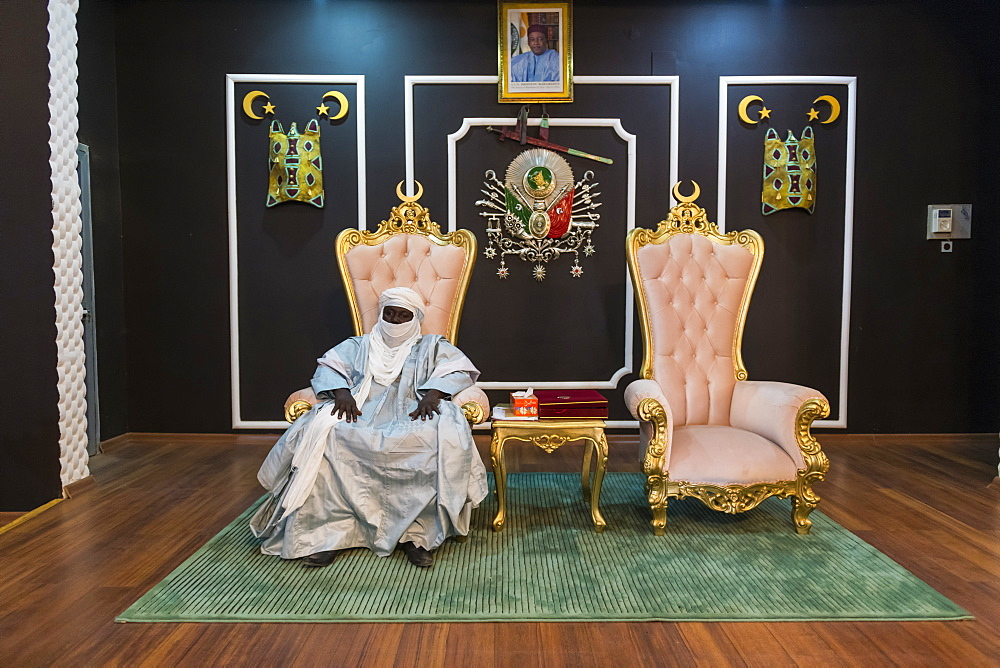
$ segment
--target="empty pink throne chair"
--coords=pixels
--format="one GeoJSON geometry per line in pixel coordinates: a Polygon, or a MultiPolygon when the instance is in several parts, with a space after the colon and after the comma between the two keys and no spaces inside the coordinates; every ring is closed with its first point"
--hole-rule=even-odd
{"type": "Polygon", "coordinates": [[[812,523],[808,516],[819,502],[812,483],[823,479],[830,463],[809,431],[813,420],[829,415],[829,403],[819,391],[792,384],[748,380],[740,352],[745,319],[763,256],[763,240],[753,229],[722,234],[695,202],[699,191],[696,183],[694,196],[682,198],[674,187],[677,204],[655,230],[633,229],[627,236],[627,258],[643,330],[645,348],[641,377],[626,388],[625,400],[631,413],[640,421],[640,436],[645,449],[643,463],[654,534],[664,535],[668,500],[693,496],[715,510],[737,514],[751,509],[770,496],[792,499],[792,518],[797,533],[808,533],[812,523]]]}
{"type": "MultiPolygon", "coordinates": [[[[424,298],[426,307],[422,330],[423,334],[440,334],[455,344],[465,296],[476,258],[476,239],[470,231],[462,229],[444,235],[430,217],[429,210],[416,202],[424,191],[418,182],[418,195],[405,198],[397,186],[397,194],[403,202],[391,210],[388,220],[383,220],[375,232],[346,229],[338,235],[336,243],[337,260],[347,295],[356,336],[369,332],[380,317],[377,298],[386,289],[394,287],[410,287],[424,298]]],[[[489,401],[482,389],[474,385],[451,398],[461,407],[470,424],[482,423],[489,413],[489,401]]],[[[291,394],[285,404],[285,417],[291,423],[318,401],[310,387],[291,394]]]]}

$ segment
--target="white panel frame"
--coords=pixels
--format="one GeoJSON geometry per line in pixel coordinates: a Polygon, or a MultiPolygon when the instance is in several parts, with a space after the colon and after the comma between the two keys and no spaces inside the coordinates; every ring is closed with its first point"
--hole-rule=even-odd
{"type": "Polygon", "coordinates": [[[229,252],[229,290],[231,346],[230,354],[231,368],[231,394],[232,428],[237,429],[285,429],[288,425],[283,421],[267,421],[245,420],[241,417],[239,364],[240,360],[238,287],[238,235],[236,189],[236,160],[235,121],[237,110],[235,95],[235,83],[315,84],[346,84],[356,86],[356,98],[353,111],[357,126],[357,186],[358,230],[366,230],[366,188],[365,105],[365,75],[299,75],[277,74],[226,74],[227,133],[227,173],[229,252]]]}
{"type": "MultiPolygon", "coordinates": [[[[479,386],[485,389],[522,389],[529,386],[541,389],[581,388],[614,389],[621,378],[631,372],[634,334],[633,303],[633,290],[626,270],[625,356],[623,367],[614,372],[610,380],[574,381],[570,382],[550,381],[526,381],[480,382],[479,386]]],[[[669,85],[671,93],[669,139],[670,140],[668,189],[678,179],[679,131],[679,76],[574,76],[574,85],[669,85]]],[[[428,84],[475,85],[498,83],[498,76],[461,76],[409,75],[404,78],[404,102],[406,181],[407,192],[412,196],[415,157],[414,86],[428,84]]],[[[551,118],[551,126],[596,127],[611,127],[628,145],[627,230],[634,228],[636,178],[635,161],[637,138],[622,127],[620,119],[599,118],[551,118]]],[[[516,118],[465,118],[459,130],[447,137],[449,181],[448,206],[448,228],[450,232],[456,228],[457,196],[456,176],[457,172],[456,142],[473,126],[488,125],[514,125],[516,118]]],[[[636,421],[607,422],[608,427],[636,427],[636,421]]],[[[529,124],[538,126],[538,119],[530,119],[529,124]]]]}
{"type": "Polygon", "coordinates": [[[846,121],[847,129],[847,149],[845,171],[844,255],[841,314],[840,375],[838,401],[838,414],[835,418],[814,421],[816,427],[847,428],[848,363],[850,324],[855,171],[856,151],[856,99],[857,77],[851,76],[722,76],[719,81],[719,118],[718,135],[719,151],[717,223],[721,231],[725,232],[727,179],[728,89],[729,85],[842,85],[848,88],[846,121]]]}

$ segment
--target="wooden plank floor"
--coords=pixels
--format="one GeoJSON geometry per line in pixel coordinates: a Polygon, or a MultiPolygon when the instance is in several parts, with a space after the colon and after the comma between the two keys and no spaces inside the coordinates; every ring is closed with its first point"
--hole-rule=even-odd
{"type": "Polygon", "coordinates": [[[22,512],[0,512],[0,529],[4,526],[13,522],[26,513],[22,512]]]}
{"type": "MultiPolygon", "coordinates": [[[[113,619],[261,495],[254,474],[276,436],[135,435],[119,438],[90,463],[97,485],[0,536],[0,665],[401,665],[405,666],[726,665],[997,665],[1000,647],[1000,491],[986,488],[996,474],[997,436],[819,436],[834,465],[827,481],[818,486],[824,512],[977,616],[973,622],[696,623],[250,624],[114,624],[113,619]]],[[[570,470],[579,465],[580,447],[569,445],[549,456],[537,449],[514,448],[510,453],[510,471],[570,470]]],[[[638,470],[636,438],[612,437],[609,470],[638,470]]],[[[476,436],[481,452],[488,449],[485,436],[476,436]]]]}

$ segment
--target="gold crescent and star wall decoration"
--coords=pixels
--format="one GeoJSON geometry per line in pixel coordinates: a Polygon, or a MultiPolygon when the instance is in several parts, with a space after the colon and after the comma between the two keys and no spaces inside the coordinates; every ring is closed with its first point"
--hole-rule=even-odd
{"type": "Polygon", "coordinates": [[[758,112],[760,119],[769,118],[771,111],[764,106],[762,98],[756,95],[748,95],[742,99],[738,106],[738,114],[741,120],[748,124],[755,124],[759,121],[752,120],[747,113],[747,108],[749,104],[758,101],[762,102],[762,108],[758,112]]]}
{"type": "Polygon", "coordinates": [[[347,99],[341,92],[332,90],[325,93],[321,102],[321,105],[317,107],[317,111],[320,116],[326,115],[330,121],[338,120],[346,115],[349,108],[349,104],[347,99]],[[328,97],[334,98],[339,103],[339,109],[338,113],[332,116],[329,115],[329,108],[325,102],[328,97]]]}
{"type": "MultiPolygon", "coordinates": [[[[833,122],[840,116],[840,103],[836,98],[830,95],[822,95],[814,100],[813,104],[823,101],[827,102],[831,108],[830,116],[825,120],[821,121],[822,124],[828,124],[833,122]]],[[[818,119],[818,111],[817,113],[814,108],[810,110],[810,120],[818,119]],[[811,117],[813,113],[815,113],[815,117],[811,117]]]]}
{"type": "MultiPolygon", "coordinates": [[[[789,129],[785,140],[781,139],[775,129],[769,128],[765,135],[764,143],[762,197],[762,214],[768,215],[784,209],[801,208],[813,213],[816,202],[816,161],[815,136],[811,125],[806,125],[798,139],[789,129]]],[[[759,121],[751,119],[746,108],[757,101],[762,105],[758,113],[761,120],[770,118],[771,110],[767,109],[762,98],[757,95],[747,95],[738,103],[737,112],[742,123],[755,126],[759,121]]],[[[841,108],[838,100],[833,95],[822,95],[813,100],[813,105],[824,101],[830,108],[829,116],[820,124],[831,124],[839,117],[841,108]]],[[[819,120],[820,112],[813,106],[806,114],[808,122],[819,120]]]]}
{"type": "MultiPolygon", "coordinates": [[[[751,94],[744,97],[737,106],[737,112],[740,119],[745,123],[755,125],[760,121],[750,119],[747,109],[750,104],[757,102],[761,102],[761,109],[757,111],[760,120],[769,119],[772,110],[766,108],[763,100],[760,96],[751,94]]],[[[823,124],[828,124],[834,122],[839,116],[841,112],[841,106],[838,100],[832,95],[822,95],[815,99],[812,103],[826,102],[830,107],[830,114],[826,120],[820,121],[823,124]]],[[[808,121],[818,120],[820,113],[813,106],[806,115],[808,121]]]]}
{"type": "MultiPolygon", "coordinates": [[[[278,118],[272,118],[269,129],[269,179],[266,206],[271,207],[290,201],[300,201],[320,208],[324,207],[324,196],[319,120],[310,119],[300,135],[295,122],[291,123],[287,134],[278,118]]],[[[316,109],[319,116],[326,116],[331,121],[339,120],[348,114],[349,104],[345,94],[332,89],[323,94],[320,105],[316,109]],[[337,113],[331,116],[327,98],[333,98],[339,106],[337,113]]],[[[261,97],[268,101],[262,107],[262,113],[274,115],[276,106],[272,104],[267,93],[255,89],[243,97],[242,110],[252,120],[263,120],[264,116],[256,114],[253,107],[255,101],[261,97]]]]}
{"type": "MultiPolygon", "coordinates": [[[[330,121],[342,119],[349,111],[349,102],[345,95],[338,91],[332,90],[323,94],[320,105],[316,108],[319,116],[327,116],[330,121]],[[329,115],[329,106],[325,104],[328,97],[336,100],[339,106],[338,112],[334,115],[329,115]]],[[[262,97],[269,101],[263,107],[263,113],[274,115],[276,106],[271,104],[269,96],[264,91],[251,91],[244,96],[242,106],[244,112],[249,118],[262,121],[263,117],[254,113],[253,104],[257,98],[262,97]]]]}
{"type": "Polygon", "coordinates": [[[264,116],[259,116],[254,113],[252,107],[252,103],[259,97],[263,97],[269,101],[264,105],[263,110],[266,115],[268,113],[273,114],[275,106],[270,103],[269,96],[265,93],[261,91],[251,91],[244,97],[242,105],[243,110],[246,115],[252,119],[257,120],[262,120],[264,116]]]}
{"type": "Polygon", "coordinates": [[[569,164],[563,157],[548,149],[531,148],[516,156],[507,168],[504,182],[500,181],[493,170],[487,170],[482,193],[487,196],[475,204],[485,208],[479,214],[486,218],[488,243],[482,253],[489,259],[501,258],[497,276],[505,280],[511,271],[505,262],[505,256],[514,255],[524,261],[534,263],[532,274],[536,281],[542,282],[546,276],[545,264],[565,254],[575,255],[569,274],[576,279],[582,276],[583,269],[579,261],[581,252],[588,257],[597,252],[591,241],[592,231],[597,228],[600,214],[595,211],[602,204],[594,200],[601,193],[592,191],[598,184],[592,181],[594,173],[586,170],[582,179],[576,182],[569,164]]]}

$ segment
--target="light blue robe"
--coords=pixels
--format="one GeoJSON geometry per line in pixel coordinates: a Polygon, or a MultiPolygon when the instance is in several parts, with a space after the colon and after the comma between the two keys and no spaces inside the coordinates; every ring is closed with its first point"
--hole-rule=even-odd
{"type": "Polygon", "coordinates": [[[410,541],[431,551],[452,535],[467,535],[471,511],[488,495],[486,471],[461,408],[445,398],[439,404],[441,414],[427,420],[412,420],[408,414],[417,408],[418,397],[433,387],[449,397],[471,386],[476,369],[464,354],[439,335],[424,335],[410,352],[396,381],[386,388],[374,382],[357,422],[338,422],[330,432],[314,486],[302,506],[281,519],[281,499],[294,473],[290,463],[312,420],[323,411],[332,411],[333,389],[350,388],[354,393],[362,382],[368,349],[366,337],[352,337],[328,352],[324,358],[336,367],[320,364],[312,380],[312,388],[321,402],[291,425],[274,446],[257,477],[272,494],[251,520],[251,530],[262,541],[261,552],[292,559],[323,551],[365,547],[384,557],[392,553],[399,542],[410,541]]]}
{"type": "Polygon", "coordinates": [[[560,80],[560,58],[558,52],[552,48],[537,56],[530,51],[516,56],[511,60],[510,67],[511,82],[554,82],[560,80]]]}

